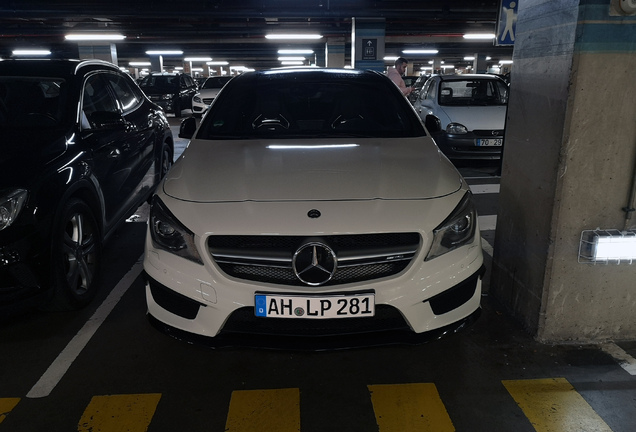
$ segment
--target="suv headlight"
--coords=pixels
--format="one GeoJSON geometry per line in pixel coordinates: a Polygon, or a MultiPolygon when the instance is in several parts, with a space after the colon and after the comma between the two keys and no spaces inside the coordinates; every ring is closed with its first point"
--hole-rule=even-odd
{"type": "Polygon", "coordinates": [[[19,214],[27,198],[27,191],[22,189],[17,189],[13,190],[0,192],[0,231],[10,226],[15,220],[19,214]]]}
{"type": "Polygon", "coordinates": [[[149,220],[151,237],[155,246],[156,247],[190,260],[199,264],[204,264],[194,244],[194,233],[181,224],[160,199],[155,195],[152,199],[149,220]]]}
{"type": "Polygon", "coordinates": [[[477,214],[472,201],[472,192],[467,192],[457,206],[446,220],[433,230],[433,242],[425,261],[428,261],[467,244],[471,242],[475,234],[477,214]]]}
{"type": "Polygon", "coordinates": [[[468,133],[468,129],[463,125],[459,123],[449,123],[446,128],[446,132],[449,134],[464,134],[468,133]]]}
{"type": "Polygon", "coordinates": [[[203,103],[201,98],[198,94],[193,97],[194,102],[199,103],[203,103]]]}

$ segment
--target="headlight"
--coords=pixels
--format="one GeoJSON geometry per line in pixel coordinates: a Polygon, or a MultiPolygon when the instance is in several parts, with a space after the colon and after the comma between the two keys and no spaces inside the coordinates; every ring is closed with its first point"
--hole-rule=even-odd
{"type": "Polygon", "coordinates": [[[194,234],[179,222],[173,214],[169,211],[165,205],[157,196],[153,196],[151,205],[149,221],[151,237],[156,248],[162,249],[179,256],[190,260],[199,264],[204,264],[194,244],[194,234]]]}
{"type": "Polygon", "coordinates": [[[450,134],[464,134],[468,133],[468,132],[467,128],[463,125],[458,123],[449,123],[446,128],[446,132],[450,134]]]}
{"type": "Polygon", "coordinates": [[[166,100],[171,100],[174,96],[174,94],[163,94],[161,97],[161,99],[166,100]]]}
{"type": "Polygon", "coordinates": [[[472,200],[472,193],[467,192],[458,205],[448,218],[433,231],[433,240],[431,248],[425,260],[428,261],[460,247],[471,242],[474,236],[476,227],[476,219],[477,215],[472,200]]]}
{"type": "Polygon", "coordinates": [[[195,95],[193,98],[194,102],[198,103],[202,103],[202,101],[199,95],[195,95]]]}
{"type": "Polygon", "coordinates": [[[27,191],[22,189],[15,189],[17,190],[5,191],[0,192],[0,231],[10,226],[16,219],[26,201],[27,195],[27,191]]]}

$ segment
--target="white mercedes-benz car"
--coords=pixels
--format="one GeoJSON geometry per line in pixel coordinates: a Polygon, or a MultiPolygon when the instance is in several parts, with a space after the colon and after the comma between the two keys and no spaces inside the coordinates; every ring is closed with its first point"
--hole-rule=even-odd
{"type": "Polygon", "coordinates": [[[214,76],[206,79],[200,89],[192,98],[192,111],[195,116],[202,116],[206,111],[227,82],[232,79],[232,76],[214,76]]]}
{"type": "Polygon", "coordinates": [[[144,261],[148,312],[151,322],[175,337],[202,340],[212,345],[239,344],[307,346],[314,347],[330,341],[345,346],[372,343],[421,341],[461,329],[479,315],[483,261],[477,217],[469,187],[455,168],[439,150],[407,99],[387,77],[372,71],[307,68],[251,72],[240,75],[227,84],[197,129],[193,117],[182,122],[180,136],[192,139],[152,199],[144,261]]]}

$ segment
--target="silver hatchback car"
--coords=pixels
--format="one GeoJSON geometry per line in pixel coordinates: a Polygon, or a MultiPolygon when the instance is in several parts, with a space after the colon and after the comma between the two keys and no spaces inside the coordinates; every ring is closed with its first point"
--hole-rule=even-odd
{"type": "Polygon", "coordinates": [[[419,115],[424,120],[433,116],[439,120],[441,131],[432,134],[438,146],[449,159],[501,159],[509,90],[508,85],[498,76],[486,74],[466,74],[464,75],[434,75],[428,79],[414,104],[419,115]]]}

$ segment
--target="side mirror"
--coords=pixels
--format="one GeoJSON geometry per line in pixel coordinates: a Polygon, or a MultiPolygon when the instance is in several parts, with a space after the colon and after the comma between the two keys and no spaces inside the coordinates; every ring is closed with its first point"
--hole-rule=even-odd
{"type": "Polygon", "coordinates": [[[197,127],[196,120],[194,117],[189,117],[181,121],[179,135],[180,138],[190,139],[193,137],[197,127]]]}
{"type": "Polygon", "coordinates": [[[428,115],[426,116],[425,121],[425,126],[429,133],[434,134],[439,132],[443,129],[441,127],[441,123],[440,119],[433,115],[428,115]]]}
{"type": "Polygon", "coordinates": [[[96,111],[88,115],[88,119],[93,129],[98,130],[103,130],[107,129],[110,130],[125,129],[126,125],[126,121],[121,114],[117,112],[105,111],[96,111]]]}

